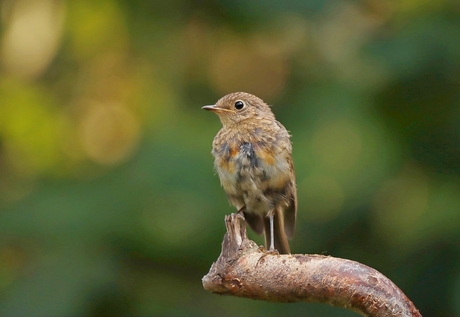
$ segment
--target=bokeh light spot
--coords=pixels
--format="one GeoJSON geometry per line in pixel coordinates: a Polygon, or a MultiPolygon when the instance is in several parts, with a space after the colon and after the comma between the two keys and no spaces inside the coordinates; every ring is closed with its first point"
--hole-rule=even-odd
{"type": "Polygon", "coordinates": [[[122,105],[109,103],[97,103],[89,102],[81,118],[79,126],[79,134],[81,143],[89,158],[100,164],[116,164],[128,157],[135,149],[138,142],[140,132],[140,128],[138,120],[130,110],[122,105]]]}
{"type": "Polygon", "coordinates": [[[5,69],[10,73],[18,77],[25,78],[32,78],[36,77],[42,73],[53,59],[59,47],[61,37],[63,29],[65,11],[65,7],[62,1],[44,0],[26,1],[28,0],[21,0],[17,1],[6,1],[2,6],[4,10],[7,2],[10,6],[10,15],[7,20],[6,29],[1,44],[1,61],[5,69]]]}

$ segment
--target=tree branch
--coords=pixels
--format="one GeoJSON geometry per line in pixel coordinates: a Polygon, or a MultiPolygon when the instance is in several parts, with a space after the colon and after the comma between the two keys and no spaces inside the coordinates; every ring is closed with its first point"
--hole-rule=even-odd
{"type": "Polygon", "coordinates": [[[418,310],[402,291],[384,275],[374,269],[360,263],[349,260],[320,255],[283,255],[267,252],[259,247],[252,241],[247,238],[244,218],[236,213],[225,217],[227,230],[222,245],[222,251],[217,261],[212,266],[209,272],[202,280],[204,288],[214,293],[230,295],[274,302],[317,302],[324,303],[353,310],[366,316],[421,316],[418,310]]]}

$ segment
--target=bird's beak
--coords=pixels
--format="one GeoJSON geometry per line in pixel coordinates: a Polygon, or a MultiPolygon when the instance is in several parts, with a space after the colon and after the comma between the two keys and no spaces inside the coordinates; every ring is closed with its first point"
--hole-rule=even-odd
{"type": "Polygon", "coordinates": [[[218,108],[214,105],[207,105],[205,106],[204,106],[200,109],[209,110],[207,111],[212,111],[214,112],[219,110],[219,108],[218,108]]]}
{"type": "Polygon", "coordinates": [[[230,110],[216,106],[217,105],[207,105],[200,108],[206,110],[211,111],[218,114],[227,112],[231,112],[230,110]]]}
{"type": "Polygon", "coordinates": [[[200,108],[202,109],[210,111],[217,113],[227,112],[231,112],[227,109],[222,108],[215,106],[217,105],[207,105],[200,108]]]}

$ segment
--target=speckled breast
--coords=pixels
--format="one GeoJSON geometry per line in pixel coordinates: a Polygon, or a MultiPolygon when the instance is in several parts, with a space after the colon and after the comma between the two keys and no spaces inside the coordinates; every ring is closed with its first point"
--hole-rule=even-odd
{"type": "Polygon", "coordinates": [[[215,157],[215,165],[223,187],[231,204],[239,209],[246,205],[246,212],[258,213],[265,216],[268,213],[272,211],[276,204],[284,204],[287,206],[289,202],[286,196],[286,189],[290,181],[290,167],[288,161],[281,151],[277,152],[272,147],[257,143],[243,142],[241,143],[225,143],[219,147],[214,149],[213,153],[215,157]]]}

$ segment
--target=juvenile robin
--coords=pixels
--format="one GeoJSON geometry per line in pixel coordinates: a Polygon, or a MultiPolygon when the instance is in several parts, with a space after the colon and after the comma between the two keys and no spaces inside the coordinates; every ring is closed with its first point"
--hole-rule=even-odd
{"type": "Polygon", "coordinates": [[[216,104],[202,107],[217,114],[223,126],[214,138],[212,153],[215,159],[214,164],[222,185],[229,201],[238,211],[243,213],[248,224],[258,234],[264,233],[266,246],[271,251],[276,249],[280,253],[290,253],[288,241],[293,236],[295,229],[297,202],[295,179],[292,158],[292,147],[289,134],[283,125],[275,119],[274,115],[267,104],[262,100],[254,95],[242,92],[235,92],[222,97],[216,104]]]}

